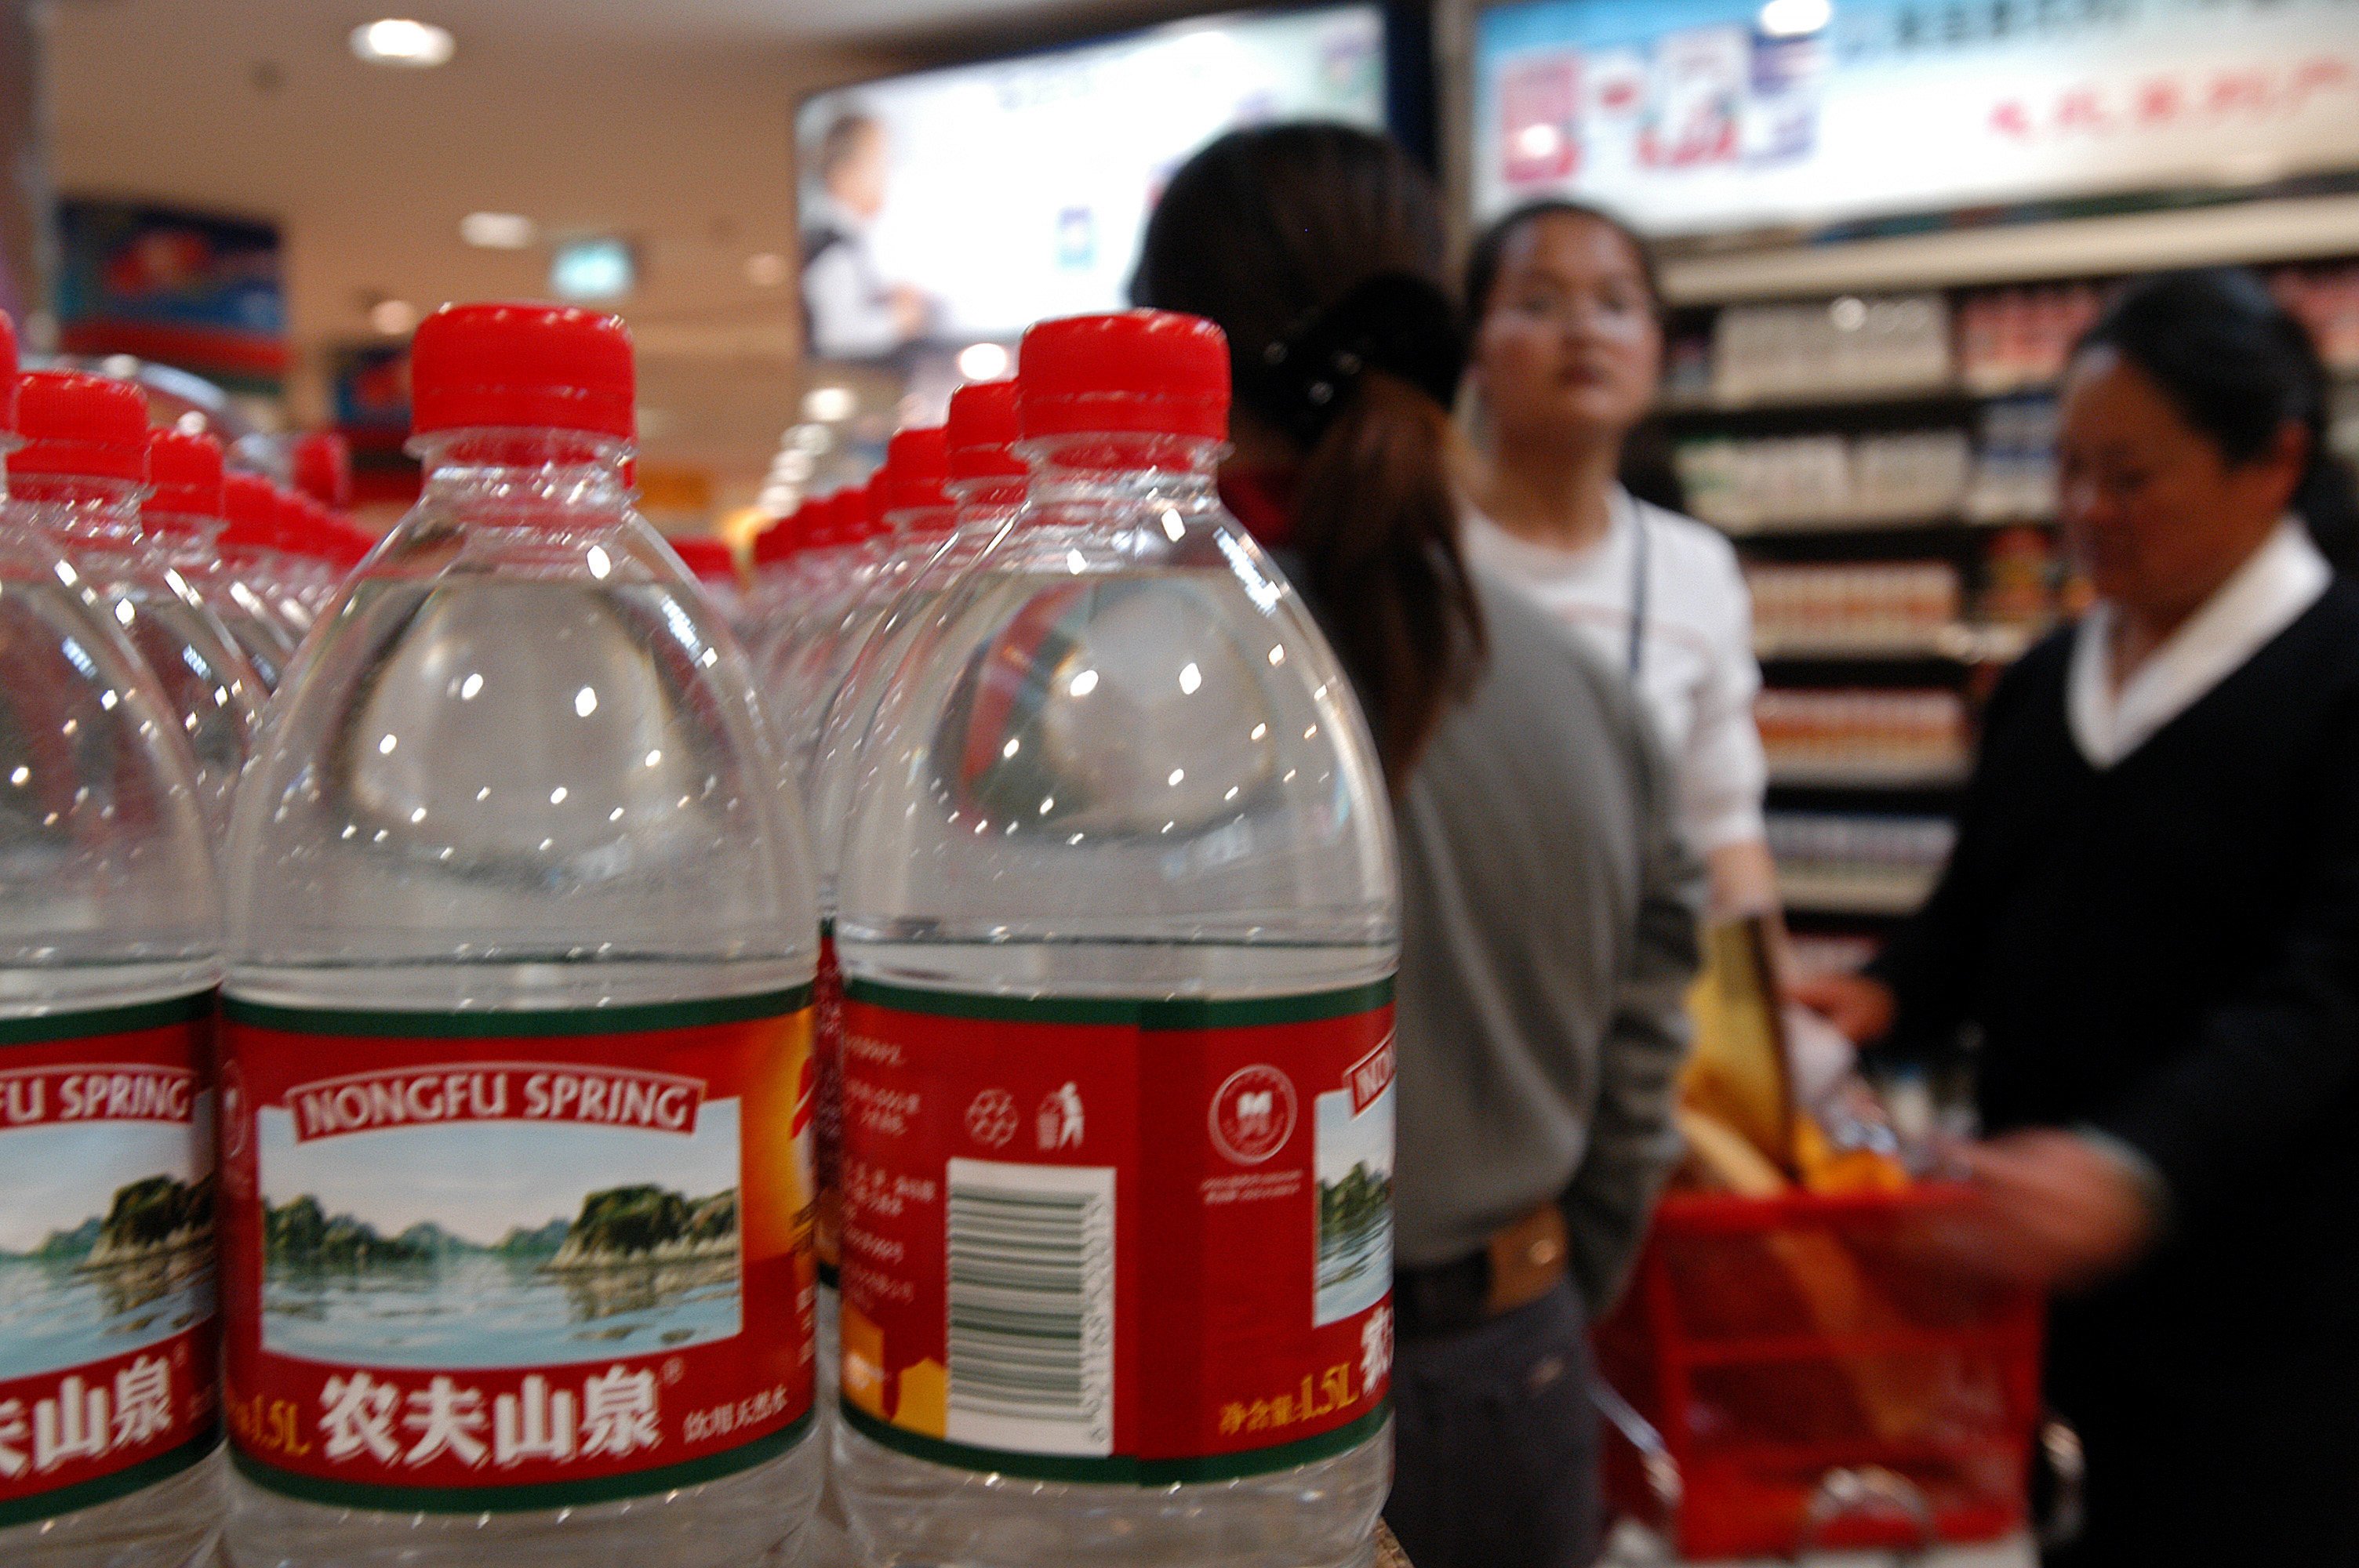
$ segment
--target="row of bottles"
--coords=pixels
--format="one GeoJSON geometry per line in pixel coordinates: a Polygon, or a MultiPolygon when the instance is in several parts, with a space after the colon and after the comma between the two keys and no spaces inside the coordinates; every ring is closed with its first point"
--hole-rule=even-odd
{"type": "Polygon", "coordinates": [[[0,1175],[33,1196],[0,1246],[0,1560],[48,1568],[179,1568],[216,1532],[234,1568],[424,1568],[571,1563],[584,1547],[665,1568],[760,1563],[1363,1564],[1389,1476],[1392,854],[1381,776],[1343,677],[1296,594],[1219,503],[1228,353],[1208,323],[1147,312],[1043,323],[1025,338],[1016,382],[962,389],[945,429],[902,432],[869,485],[810,505],[761,540],[744,592],[728,561],[670,549],[632,509],[633,360],[618,320],[558,307],[455,306],[420,325],[411,357],[420,502],[350,575],[307,582],[277,498],[198,438],[147,432],[136,393],[93,378],[25,377],[0,548],[0,1175]]]}

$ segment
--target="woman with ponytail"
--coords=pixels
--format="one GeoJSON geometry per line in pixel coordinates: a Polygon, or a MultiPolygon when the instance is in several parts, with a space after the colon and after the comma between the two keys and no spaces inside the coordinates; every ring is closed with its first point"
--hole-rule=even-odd
{"type": "Polygon", "coordinates": [[[2349,470],[2324,446],[2327,377],[2306,333],[2250,273],[2214,271],[2150,277],[2126,287],[2076,349],[2061,386],[2059,504],[2068,543],[2098,593],[2093,611],[2025,655],[1994,694],[1957,844],[1935,894],[1864,976],[1810,982],[1801,991],[1857,1041],[1940,1050],[1975,1037],[1984,1141],[1960,1151],[1978,1198],[1953,1240],[1963,1271],[2051,1291],[2049,1400],[2080,1432],[2086,1462],[2085,1532],[2048,1559],[2056,1568],[2214,1568],[2218,1563],[2359,1563],[2359,591],[2347,576],[2358,541],[2349,470]]]}
{"type": "Polygon", "coordinates": [[[1342,656],[1373,726],[1394,799],[1405,903],[1397,1014],[1396,1486],[1386,1514],[1419,1568],[1582,1568],[1595,1556],[1599,1520],[1585,1324],[1616,1292],[1678,1144],[1669,1119],[1701,881],[1680,843],[1669,771],[1620,675],[1559,631],[1541,607],[1470,567],[1461,551],[1448,416],[1462,356],[1456,309],[1440,282],[1443,242],[1431,185],[1390,142],[1340,125],[1284,125],[1235,133],[1205,147],[1175,175],[1148,226],[1134,299],[1211,318],[1228,332],[1236,396],[1223,494],[1303,591],[1342,656]]]}

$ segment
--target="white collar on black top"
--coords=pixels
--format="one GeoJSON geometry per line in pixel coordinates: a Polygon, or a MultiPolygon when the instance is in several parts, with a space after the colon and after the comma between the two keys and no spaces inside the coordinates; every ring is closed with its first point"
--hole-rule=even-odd
{"type": "Polygon", "coordinates": [[[2071,734],[2085,761],[2101,772],[2116,764],[2220,684],[2316,602],[2332,581],[2332,569],[2299,518],[2289,514],[2203,605],[2160,644],[2115,694],[2109,672],[2114,607],[2102,600],[2082,619],[2077,632],[2068,676],[2067,713],[2071,734]]]}

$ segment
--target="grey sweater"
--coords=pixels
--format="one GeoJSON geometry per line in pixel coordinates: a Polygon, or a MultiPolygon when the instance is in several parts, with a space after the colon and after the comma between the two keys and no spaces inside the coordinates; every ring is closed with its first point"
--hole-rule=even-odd
{"type": "Polygon", "coordinates": [[[1680,1147],[1670,1116],[1689,1032],[1682,1000],[1697,967],[1701,876],[1675,827],[1677,792],[1667,763],[1625,682],[1510,584],[1477,574],[1491,643],[1487,669],[1471,697],[1445,716],[1397,809],[1405,916],[1397,1018],[1398,1063],[1397,1258],[1407,1267],[1447,1263],[1481,1249],[1492,1233],[1553,1198],[1569,1220],[1573,1277],[1593,1312],[1619,1292],[1659,1186],[1680,1147]]]}

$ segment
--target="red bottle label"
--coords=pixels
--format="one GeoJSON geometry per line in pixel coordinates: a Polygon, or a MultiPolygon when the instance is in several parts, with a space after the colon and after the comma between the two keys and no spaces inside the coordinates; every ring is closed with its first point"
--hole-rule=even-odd
{"type": "Polygon", "coordinates": [[[146,1487],[197,1463],[218,1444],[213,1260],[213,1112],[210,1054],[212,995],[206,993],[139,1006],[0,1022],[0,1528],[89,1508],[146,1487]]]}
{"type": "Polygon", "coordinates": [[[832,920],[822,921],[814,996],[816,1023],[813,1052],[818,1088],[815,1119],[818,1197],[815,1240],[821,1279],[833,1286],[840,1264],[842,1122],[841,1047],[843,1025],[843,994],[834,942],[832,920]]]}
{"type": "Polygon", "coordinates": [[[312,1501],[395,1511],[538,1510],[663,1491],[730,1475],[780,1454],[807,1433],[813,1396],[810,1004],[807,989],[708,1002],[548,1012],[435,1014],[290,1010],[227,1000],[223,1074],[223,1276],[228,1422],[234,1462],[255,1484],[312,1501]]]}
{"type": "Polygon", "coordinates": [[[1389,983],[1348,991],[1232,1002],[1042,1001],[909,989],[848,981],[843,1056],[842,1390],[846,1422],[882,1444],[942,1464],[1051,1478],[1162,1485],[1265,1473],[1341,1453],[1370,1438],[1383,1420],[1391,1359],[1392,1012],[1389,983]]]}

